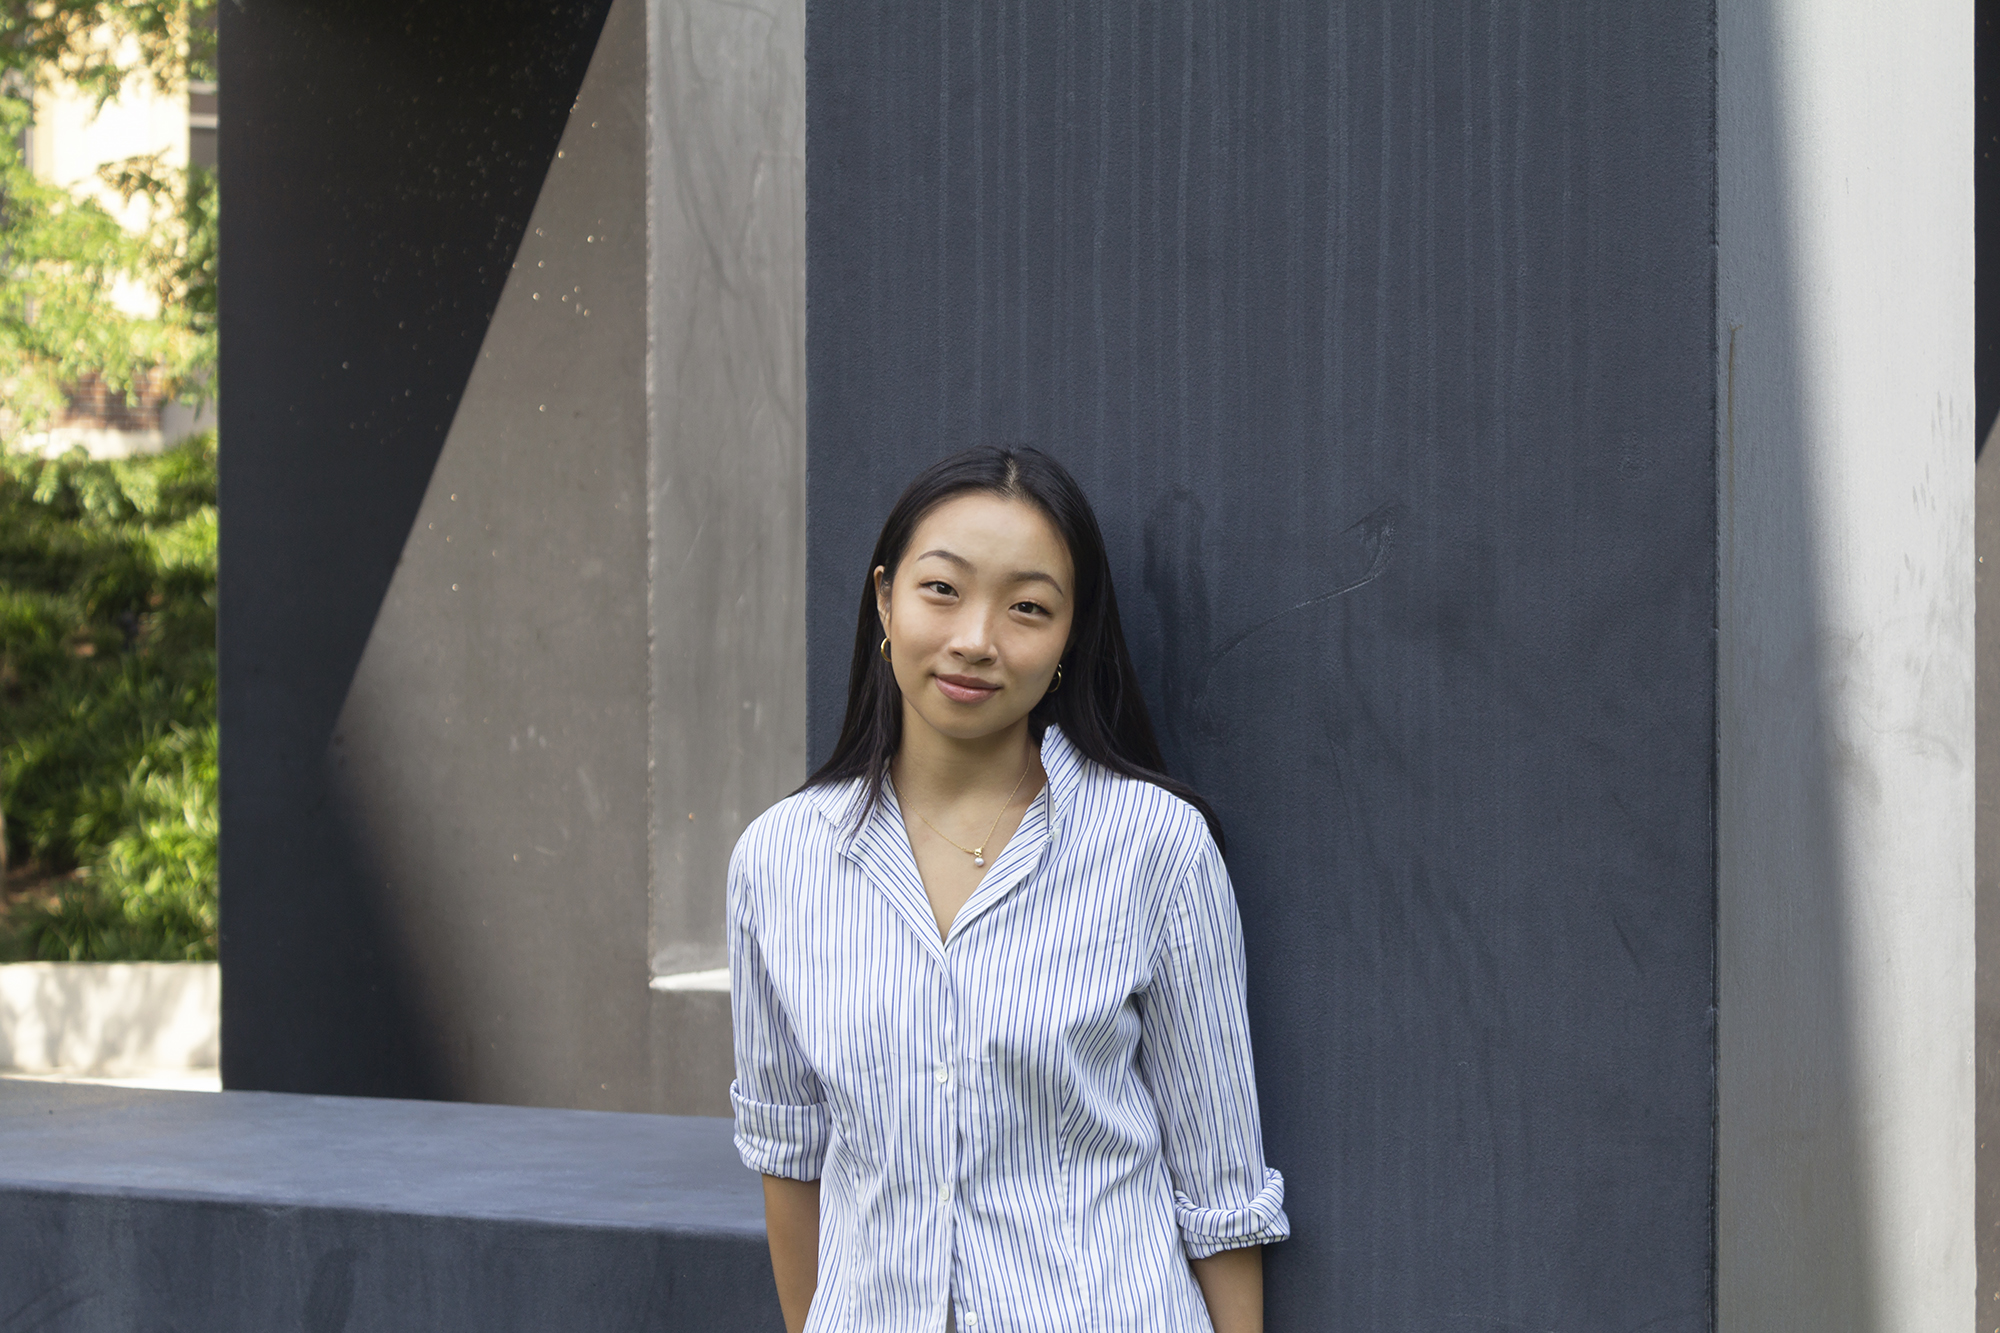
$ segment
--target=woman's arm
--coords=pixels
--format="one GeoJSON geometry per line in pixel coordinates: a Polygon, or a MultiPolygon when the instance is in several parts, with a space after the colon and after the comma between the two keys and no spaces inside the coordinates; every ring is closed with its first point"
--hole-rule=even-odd
{"type": "Polygon", "coordinates": [[[1283,1178],[1264,1163],[1246,1007],[1242,939],[1234,895],[1219,853],[1202,829],[1200,850],[1178,886],[1154,963],[1152,982],[1139,998],[1141,1026],[1137,1069],[1160,1115],[1162,1155],[1174,1188],[1176,1221],[1196,1278],[1217,1333],[1262,1333],[1262,1244],[1286,1239],[1291,1230],[1283,1209],[1283,1178]]]}
{"type": "Polygon", "coordinates": [[[816,1287],[820,1192],[820,1181],[801,1181],[767,1174],[763,1175],[769,1249],[787,1333],[802,1333],[816,1287]]]}
{"type": "Polygon", "coordinates": [[[1261,1244],[1218,1252],[1205,1258],[1190,1260],[1191,1266],[1203,1296],[1215,1333],[1263,1333],[1263,1293],[1261,1244]]]}

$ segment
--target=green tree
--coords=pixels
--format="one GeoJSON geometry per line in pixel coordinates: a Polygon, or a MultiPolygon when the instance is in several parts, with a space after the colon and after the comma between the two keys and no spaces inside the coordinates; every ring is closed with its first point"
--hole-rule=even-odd
{"type": "Polygon", "coordinates": [[[66,388],[92,376],[116,392],[144,389],[191,403],[215,393],[217,192],[213,173],[144,156],[106,166],[102,181],[146,222],[132,232],[86,192],[54,187],[29,171],[23,148],[36,93],[70,85],[103,105],[136,81],[171,96],[215,75],[213,5],[175,0],[0,0],[0,869],[23,869],[0,902],[0,959],[210,959],[216,955],[215,444],[212,433],[155,457],[95,462],[78,450],[58,460],[34,457],[11,446],[62,413],[66,388]],[[159,313],[135,316],[111,298],[121,283],[139,283],[159,296],[159,313]]]}
{"type": "Polygon", "coordinates": [[[0,447],[22,433],[43,428],[63,409],[65,387],[93,375],[117,393],[148,386],[172,399],[194,402],[215,393],[217,195],[213,173],[201,167],[169,167],[156,154],[106,166],[103,181],[130,203],[142,200],[147,226],[135,235],[92,198],[37,179],[22,152],[36,92],[70,84],[103,105],[130,85],[145,82],[167,96],[181,96],[189,80],[214,78],[214,7],[182,0],[0,0],[0,140],[0,447]],[[111,293],[120,282],[136,283],[159,296],[158,315],[135,315],[119,307],[111,293]]]}

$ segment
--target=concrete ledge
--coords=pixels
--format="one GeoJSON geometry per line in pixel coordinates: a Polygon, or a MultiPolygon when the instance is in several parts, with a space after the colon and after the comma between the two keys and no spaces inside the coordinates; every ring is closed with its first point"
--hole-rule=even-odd
{"type": "Polygon", "coordinates": [[[214,1333],[357,1330],[775,1330],[782,1327],[765,1250],[758,1179],[737,1161],[726,1120],[244,1093],[201,1095],[0,1081],[0,1324],[61,1332],[197,1327],[214,1333]]]}
{"type": "Polygon", "coordinates": [[[69,1071],[96,1076],[138,1075],[162,1070],[218,1068],[220,1044],[220,972],[215,963],[21,963],[0,965],[0,1071],[41,1072],[69,1071]]]}

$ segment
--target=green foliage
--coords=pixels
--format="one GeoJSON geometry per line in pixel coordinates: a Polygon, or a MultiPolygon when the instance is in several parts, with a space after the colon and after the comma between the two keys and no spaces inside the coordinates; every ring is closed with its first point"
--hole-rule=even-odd
{"type": "Polygon", "coordinates": [[[26,94],[68,82],[102,104],[136,81],[178,96],[189,78],[214,77],[213,5],[178,0],[0,0],[0,112],[0,441],[45,428],[64,407],[63,387],[92,374],[121,394],[146,382],[173,399],[194,403],[215,393],[215,347],[217,200],[214,174],[200,167],[167,167],[157,154],[110,165],[100,174],[129,207],[143,200],[144,232],[134,236],[89,193],[54,186],[37,178],[24,162],[22,146],[33,112],[26,94]],[[120,288],[147,290],[159,299],[159,314],[136,314],[118,304],[120,288]]]}
{"type": "Polygon", "coordinates": [[[101,176],[128,203],[143,197],[149,222],[135,268],[150,284],[163,310],[171,312],[170,326],[186,339],[176,384],[198,390],[209,383],[214,370],[217,303],[217,256],[219,201],[215,173],[199,166],[170,167],[156,154],[131,158],[103,169],[101,176]]]}
{"type": "Polygon", "coordinates": [[[147,78],[166,90],[178,89],[187,79],[212,80],[216,77],[215,6],[212,0],[0,0],[0,73],[11,73],[42,86],[57,80],[71,83],[105,103],[135,77],[147,78]]]}
{"type": "Polygon", "coordinates": [[[93,462],[80,449],[56,460],[0,452],[0,794],[8,859],[41,886],[12,902],[0,924],[0,956],[52,959],[202,959],[215,957],[217,861],[215,627],[216,526],[214,437],[210,433],[155,457],[93,462]]]}
{"type": "Polygon", "coordinates": [[[33,94],[69,84],[102,106],[137,81],[178,97],[189,80],[215,78],[213,0],[0,0],[0,816],[0,861],[28,891],[0,901],[0,957],[213,959],[216,949],[215,460],[213,436],[155,458],[95,463],[79,452],[49,461],[8,452],[11,439],[48,426],[65,408],[65,387],[94,376],[117,393],[148,387],[189,403],[215,393],[217,195],[213,173],[141,156],[105,168],[101,182],[142,225],[133,233],[88,191],[60,188],[36,178],[22,158],[33,94]],[[136,288],[157,296],[159,314],[135,314],[115,293],[136,288]]]}

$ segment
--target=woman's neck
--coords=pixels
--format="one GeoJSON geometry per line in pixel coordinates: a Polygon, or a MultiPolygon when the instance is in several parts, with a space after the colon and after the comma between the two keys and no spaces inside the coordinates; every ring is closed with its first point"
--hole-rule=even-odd
{"type": "Polygon", "coordinates": [[[1017,786],[1025,766],[1036,763],[1038,754],[1025,717],[1013,726],[988,736],[967,740],[942,735],[905,705],[901,744],[891,766],[891,776],[901,798],[928,806],[951,805],[962,799],[1000,796],[1017,786]]]}

